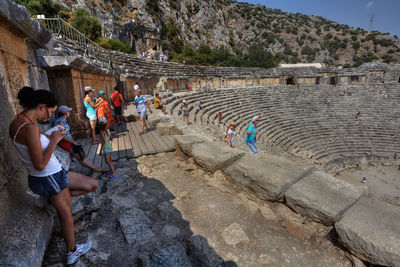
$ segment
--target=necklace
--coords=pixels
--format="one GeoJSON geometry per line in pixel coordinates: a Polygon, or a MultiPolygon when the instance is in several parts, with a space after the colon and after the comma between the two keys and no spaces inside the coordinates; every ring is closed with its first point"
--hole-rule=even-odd
{"type": "MultiPolygon", "coordinates": [[[[18,116],[22,115],[23,116],[30,122],[34,124],[35,124],[31,118],[24,113],[26,112],[22,112],[17,115],[18,116]]],[[[43,134],[41,130],[39,128],[39,132],[42,134],[43,134]]]]}
{"type": "Polygon", "coordinates": [[[34,123],[30,117],[25,114],[25,112],[22,112],[17,115],[18,116],[22,115],[23,116],[27,119],[28,119],[29,122],[34,123]]]}

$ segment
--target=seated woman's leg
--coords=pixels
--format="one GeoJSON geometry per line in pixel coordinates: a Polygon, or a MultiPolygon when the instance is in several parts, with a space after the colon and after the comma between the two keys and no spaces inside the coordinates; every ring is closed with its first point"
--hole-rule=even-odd
{"type": "Polygon", "coordinates": [[[68,175],[68,187],[70,191],[71,196],[77,196],[86,194],[91,192],[97,189],[98,185],[98,181],[94,179],[85,175],[73,172],[68,172],[67,177],[68,175]]]}
{"type": "Polygon", "coordinates": [[[77,153],[72,153],[73,156],[78,160],[81,165],[90,169],[94,171],[98,171],[101,172],[105,170],[99,167],[94,166],[86,157],[82,160],[81,159],[77,153]]]}
{"type": "Polygon", "coordinates": [[[72,215],[71,206],[70,193],[68,188],[66,188],[60,192],[60,193],[49,198],[50,202],[55,208],[57,212],[58,217],[60,221],[62,233],[66,244],[67,250],[70,251],[75,248],[74,225],[72,215]]]}

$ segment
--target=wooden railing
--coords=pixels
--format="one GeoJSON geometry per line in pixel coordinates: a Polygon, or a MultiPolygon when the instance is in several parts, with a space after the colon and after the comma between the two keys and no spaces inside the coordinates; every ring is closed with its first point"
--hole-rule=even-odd
{"type": "Polygon", "coordinates": [[[69,24],[61,18],[35,18],[40,23],[47,29],[53,32],[57,37],[61,37],[65,38],[74,43],[77,47],[81,48],[84,52],[84,57],[92,57],[99,61],[110,69],[114,68],[113,67],[113,60],[111,51],[101,47],[87,37],[69,24]]]}

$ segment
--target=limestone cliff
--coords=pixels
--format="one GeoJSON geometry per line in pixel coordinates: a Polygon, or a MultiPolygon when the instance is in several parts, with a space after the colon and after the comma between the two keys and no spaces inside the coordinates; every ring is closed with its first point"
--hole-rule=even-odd
{"type": "Polygon", "coordinates": [[[259,5],[254,5],[227,0],[154,0],[150,1],[142,0],[58,0],[70,8],[85,7],[102,22],[105,36],[129,43],[139,52],[152,48],[166,50],[177,42],[190,45],[194,48],[198,48],[203,42],[213,48],[226,48],[232,53],[236,54],[242,51],[247,51],[252,44],[262,43],[265,49],[275,54],[281,63],[314,62],[321,62],[338,65],[360,65],[365,62],[378,61],[389,63],[400,61],[400,43],[398,38],[377,32],[369,32],[359,28],[351,28],[320,17],[289,13],[259,5]]]}

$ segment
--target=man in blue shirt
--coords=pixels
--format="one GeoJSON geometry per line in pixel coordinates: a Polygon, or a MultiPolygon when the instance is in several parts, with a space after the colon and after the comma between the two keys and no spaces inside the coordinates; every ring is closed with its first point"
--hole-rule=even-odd
{"type": "Polygon", "coordinates": [[[246,132],[245,141],[251,150],[251,154],[259,153],[258,152],[256,142],[256,134],[258,133],[257,126],[259,124],[260,120],[259,116],[254,116],[252,120],[252,122],[249,126],[246,132]]]}

